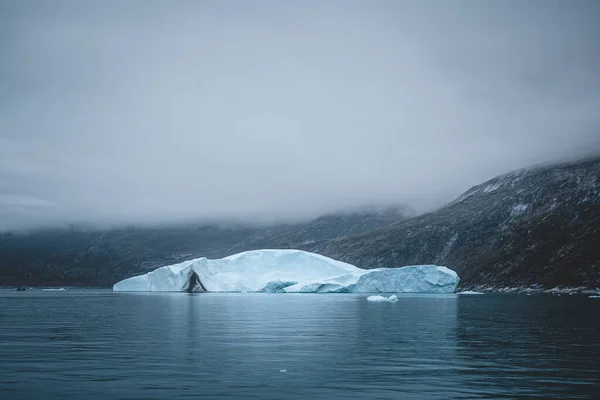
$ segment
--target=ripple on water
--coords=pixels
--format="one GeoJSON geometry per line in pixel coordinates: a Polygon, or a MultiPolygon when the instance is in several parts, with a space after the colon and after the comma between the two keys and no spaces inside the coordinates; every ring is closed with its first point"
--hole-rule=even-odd
{"type": "Polygon", "coordinates": [[[3,400],[26,398],[62,399],[69,398],[218,398],[296,399],[317,398],[350,399],[549,398],[596,398],[600,373],[600,345],[599,338],[600,303],[583,296],[529,296],[503,295],[465,296],[447,295],[417,296],[399,295],[397,304],[383,304],[366,301],[366,295],[264,294],[118,294],[107,291],[71,291],[30,293],[0,292],[0,384],[3,400]]]}

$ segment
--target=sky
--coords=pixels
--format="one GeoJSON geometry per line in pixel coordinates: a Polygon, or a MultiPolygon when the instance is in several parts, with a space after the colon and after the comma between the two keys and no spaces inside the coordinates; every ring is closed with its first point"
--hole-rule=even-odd
{"type": "Polygon", "coordinates": [[[107,0],[61,1],[1,0],[0,5],[0,230],[27,228],[69,223],[126,224],[231,219],[249,221],[297,220],[334,211],[372,205],[407,204],[420,213],[441,206],[474,185],[507,171],[540,163],[576,159],[600,152],[600,3],[595,0],[418,1],[382,0],[197,1],[107,0]]]}

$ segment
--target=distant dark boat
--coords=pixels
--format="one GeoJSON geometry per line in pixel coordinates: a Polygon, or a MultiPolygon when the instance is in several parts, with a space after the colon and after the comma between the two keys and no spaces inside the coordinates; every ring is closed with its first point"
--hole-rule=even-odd
{"type": "Polygon", "coordinates": [[[26,291],[26,288],[21,286],[18,287],[17,286],[15,290],[18,291],[26,291]]]}

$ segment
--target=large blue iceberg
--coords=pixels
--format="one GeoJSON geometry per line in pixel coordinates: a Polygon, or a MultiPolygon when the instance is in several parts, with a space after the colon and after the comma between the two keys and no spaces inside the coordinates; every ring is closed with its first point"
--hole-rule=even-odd
{"type": "Polygon", "coordinates": [[[452,270],[445,267],[430,265],[421,265],[396,268],[382,268],[367,270],[313,253],[297,250],[256,250],[244,252],[220,259],[200,258],[173,265],[161,267],[146,274],[123,280],[113,286],[113,291],[138,292],[258,292],[301,293],[453,293],[459,282],[459,276],[452,270]]]}

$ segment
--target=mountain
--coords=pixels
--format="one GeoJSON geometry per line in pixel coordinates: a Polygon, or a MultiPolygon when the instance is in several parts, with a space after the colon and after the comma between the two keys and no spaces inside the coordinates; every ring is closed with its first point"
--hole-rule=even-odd
{"type": "Polygon", "coordinates": [[[54,285],[107,286],[128,277],[145,273],[160,266],[198,257],[219,258],[246,250],[266,248],[283,249],[295,248],[314,252],[367,269],[420,264],[445,265],[455,270],[461,278],[460,289],[501,289],[507,287],[530,287],[551,288],[559,285],[572,286],[600,287],[600,156],[575,162],[529,168],[502,175],[471,188],[452,202],[433,212],[408,218],[412,214],[404,207],[326,215],[309,222],[262,227],[238,225],[195,225],[146,228],[136,227],[106,230],[57,229],[26,233],[0,233],[0,285],[54,285]]]}
{"type": "Polygon", "coordinates": [[[234,224],[191,224],[182,226],[136,227],[103,230],[74,228],[68,229],[48,229],[27,233],[6,232],[0,235],[0,286],[33,285],[60,285],[108,287],[125,278],[147,272],[160,266],[199,257],[221,258],[241,251],[264,248],[296,248],[327,240],[368,231],[405,219],[413,213],[406,207],[388,207],[381,209],[369,209],[325,215],[307,223],[285,224],[266,226],[253,226],[234,224]]]}
{"type": "Polygon", "coordinates": [[[368,232],[404,220],[415,215],[408,207],[395,206],[377,208],[371,208],[350,212],[343,212],[321,216],[306,224],[298,224],[283,226],[276,226],[271,229],[260,229],[249,236],[247,240],[232,247],[231,254],[250,249],[273,248],[301,248],[312,249],[315,244],[327,240],[336,239],[368,232]]]}
{"type": "Polygon", "coordinates": [[[550,288],[558,285],[573,286],[600,287],[600,156],[582,161],[524,169],[500,176],[471,188],[454,201],[435,211],[363,234],[321,242],[311,247],[312,251],[365,268],[419,264],[445,265],[455,270],[461,278],[460,287],[464,289],[498,289],[506,287],[539,287],[550,288]]]}

